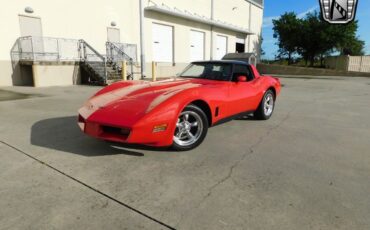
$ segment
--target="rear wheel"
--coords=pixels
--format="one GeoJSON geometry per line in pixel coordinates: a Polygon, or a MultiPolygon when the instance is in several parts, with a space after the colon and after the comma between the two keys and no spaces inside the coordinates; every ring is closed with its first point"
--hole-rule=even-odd
{"type": "Polygon", "coordinates": [[[205,137],[207,133],[208,129],[208,122],[207,117],[203,111],[199,107],[192,105],[188,105],[180,114],[177,120],[176,127],[173,138],[173,143],[172,147],[176,150],[183,151],[191,150],[201,144],[205,137]]]}
{"type": "Polygon", "coordinates": [[[260,104],[256,112],[254,113],[254,117],[261,120],[268,120],[272,115],[274,110],[275,100],[275,95],[273,91],[272,90],[268,90],[264,95],[260,104]]]}

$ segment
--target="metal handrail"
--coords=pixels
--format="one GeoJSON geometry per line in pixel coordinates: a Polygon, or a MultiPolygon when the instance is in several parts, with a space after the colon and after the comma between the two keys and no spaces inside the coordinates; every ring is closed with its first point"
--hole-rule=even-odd
{"type": "MultiPolygon", "coordinates": [[[[128,61],[133,62],[133,58],[132,58],[123,51],[123,50],[113,43],[108,41],[107,43],[106,41],[106,46],[108,46],[113,49],[119,53],[124,57],[125,57],[125,60],[130,60],[128,61]]],[[[107,54],[108,56],[108,51],[107,54]]]]}
{"type": "Polygon", "coordinates": [[[19,41],[19,37],[13,45],[11,49],[11,53],[20,53],[19,48],[19,42],[18,44],[19,41]],[[17,48],[17,51],[14,50],[17,48]]]}
{"type": "Polygon", "coordinates": [[[79,40],[75,39],[70,39],[49,37],[27,36],[23,36],[16,39],[17,49],[12,48],[11,53],[14,54],[19,54],[21,60],[46,61],[52,61],[69,60],[80,61],[80,55],[78,51],[79,47],[79,40]]]}
{"type": "Polygon", "coordinates": [[[122,69],[123,68],[118,65],[120,65],[119,61],[124,60],[128,61],[128,63],[130,66],[130,72],[129,78],[133,79],[134,77],[134,72],[133,68],[134,62],[132,57],[131,57],[127,54],[119,47],[115,44],[111,42],[107,41],[106,44],[106,51],[107,59],[111,62],[115,63],[115,65],[116,65],[122,69]],[[121,58],[118,59],[120,60],[115,60],[115,56],[113,53],[114,50],[121,58]]]}
{"type": "Polygon", "coordinates": [[[93,51],[94,54],[99,57],[103,60],[105,60],[105,57],[102,55],[97,51],[90,45],[85,41],[85,40],[81,39],[79,40],[80,44],[82,44],[86,46],[92,51],[93,51]]]}
{"type": "MultiPolygon", "coordinates": [[[[104,65],[104,80],[106,84],[108,79],[107,65],[107,61],[106,58],[97,51],[89,44],[85,41],[86,40],[81,39],[79,41],[79,46],[83,45],[83,57],[84,58],[80,57],[83,61],[88,63],[89,62],[88,57],[88,53],[87,55],[86,48],[87,48],[94,53],[94,56],[100,58],[104,65]]],[[[81,54],[81,49],[80,52],[81,54]]]]}
{"type": "Polygon", "coordinates": [[[132,44],[126,44],[107,42],[106,46],[107,50],[106,56],[100,53],[83,39],[73,39],[49,37],[25,36],[17,38],[11,49],[11,58],[14,65],[21,61],[54,61],[69,60],[85,63],[89,69],[102,78],[107,83],[108,78],[112,73],[108,67],[108,64],[112,66],[114,70],[118,71],[122,70],[123,60],[127,60],[126,64],[132,66],[127,69],[126,75],[132,78],[134,74],[134,65],[137,65],[136,56],[136,45],[132,44]]]}

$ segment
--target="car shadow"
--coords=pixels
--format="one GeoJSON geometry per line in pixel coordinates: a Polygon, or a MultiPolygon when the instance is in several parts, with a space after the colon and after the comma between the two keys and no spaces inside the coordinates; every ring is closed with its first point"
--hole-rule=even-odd
{"type": "Polygon", "coordinates": [[[68,117],[61,117],[42,120],[35,123],[31,129],[31,144],[38,146],[70,153],[91,157],[98,156],[122,154],[132,156],[142,157],[144,154],[140,152],[128,149],[135,149],[135,146],[129,145],[115,145],[120,147],[118,148],[112,145],[110,143],[95,139],[84,134],[80,129],[77,123],[77,117],[73,116],[68,117]]]}
{"type": "Polygon", "coordinates": [[[256,121],[260,120],[256,118],[252,115],[243,115],[245,116],[241,116],[234,119],[235,120],[244,120],[249,121],[247,120],[256,121]]]}

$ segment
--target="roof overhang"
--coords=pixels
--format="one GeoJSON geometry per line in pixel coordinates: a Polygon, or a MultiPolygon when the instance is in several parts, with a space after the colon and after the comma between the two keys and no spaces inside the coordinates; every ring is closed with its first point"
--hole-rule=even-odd
{"type": "Polygon", "coordinates": [[[253,5],[262,9],[264,9],[264,0],[244,0],[247,1],[249,3],[253,4],[253,5]]]}
{"type": "Polygon", "coordinates": [[[249,35],[253,35],[255,33],[253,33],[249,30],[245,28],[239,27],[235,25],[229,24],[228,23],[216,20],[212,20],[212,19],[195,14],[196,13],[193,14],[187,11],[182,11],[176,8],[171,8],[164,5],[158,6],[159,5],[155,5],[151,6],[145,7],[145,10],[158,12],[161,13],[181,18],[213,26],[224,29],[232,31],[249,35]]]}

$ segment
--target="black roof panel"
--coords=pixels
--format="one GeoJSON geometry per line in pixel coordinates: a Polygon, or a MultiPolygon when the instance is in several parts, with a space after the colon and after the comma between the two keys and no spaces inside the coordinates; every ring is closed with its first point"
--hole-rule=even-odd
{"type": "Polygon", "coordinates": [[[247,62],[236,60],[211,60],[207,61],[195,61],[191,63],[212,63],[227,64],[234,64],[249,65],[247,62]]]}

